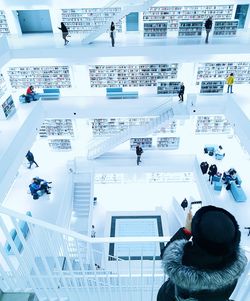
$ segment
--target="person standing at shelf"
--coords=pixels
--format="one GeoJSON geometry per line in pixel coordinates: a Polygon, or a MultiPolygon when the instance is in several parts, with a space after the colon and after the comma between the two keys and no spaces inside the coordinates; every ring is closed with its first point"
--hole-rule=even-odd
{"type": "Polygon", "coordinates": [[[34,162],[37,168],[38,167],[39,167],[34,158],[34,157],[33,153],[29,150],[26,155],[26,157],[29,163],[30,164],[28,168],[31,169],[31,167],[33,164],[34,162]]]}
{"type": "Polygon", "coordinates": [[[141,156],[143,152],[143,150],[140,145],[139,142],[136,147],[137,162],[137,164],[138,166],[141,161],[141,156]]]}
{"type": "Polygon", "coordinates": [[[234,75],[233,73],[229,73],[231,74],[227,77],[226,82],[228,86],[227,89],[227,93],[233,93],[232,88],[234,81],[234,75]]]}
{"type": "Polygon", "coordinates": [[[212,17],[209,17],[205,22],[206,36],[205,43],[208,43],[208,40],[209,34],[212,28],[212,17]]]}
{"type": "Polygon", "coordinates": [[[113,21],[111,22],[110,31],[110,35],[112,47],[114,47],[115,43],[115,25],[113,21]]]}
{"type": "Polygon", "coordinates": [[[61,27],[58,27],[58,30],[59,28],[62,32],[62,38],[63,38],[65,42],[64,45],[67,45],[69,42],[69,40],[67,40],[67,36],[69,36],[69,33],[67,28],[63,22],[61,22],[61,27]]]}
{"type": "Polygon", "coordinates": [[[182,102],[183,102],[184,98],[184,94],[185,88],[183,81],[180,86],[180,89],[178,94],[179,98],[179,101],[182,102]]]}

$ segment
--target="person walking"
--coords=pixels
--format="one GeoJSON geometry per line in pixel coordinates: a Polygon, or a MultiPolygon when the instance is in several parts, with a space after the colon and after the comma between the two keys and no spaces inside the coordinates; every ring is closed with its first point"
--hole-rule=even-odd
{"type": "Polygon", "coordinates": [[[208,40],[209,34],[212,28],[212,17],[209,17],[205,22],[206,36],[205,43],[208,43],[208,40]]]}
{"type": "Polygon", "coordinates": [[[158,292],[157,301],[183,300],[228,301],[236,286],[239,278],[244,271],[247,264],[247,259],[243,251],[240,247],[240,240],[241,234],[238,223],[233,215],[224,209],[213,206],[204,206],[197,211],[193,218],[190,210],[187,216],[186,227],[180,228],[165,246],[161,254],[163,268],[168,279],[161,287],[158,292]]]}
{"type": "Polygon", "coordinates": [[[184,94],[185,88],[183,81],[180,86],[180,89],[178,94],[179,98],[179,102],[183,102],[184,98],[184,94]]]}
{"type": "Polygon", "coordinates": [[[227,89],[227,93],[233,93],[232,88],[234,81],[234,75],[233,73],[229,73],[231,74],[227,77],[226,82],[228,86],[227,89]]]}
{"type": "Polygon", "coordinates": [[[136,147],[137,162],[137,164],[138,166],[141,161],[141,156],[143,152],[143,149],[141,148],[139,142],[136,147]]]}
{"type": "Polygon", "coordinates": [[[31,169],[31,167],[33,164],[34,162],[37,168],[38,167],[39,167],[34,158],[34,157],[33,153],[29,150],[26,155],[27,160],[28,160],[30,165],[29,166],[28,168],[31,169]]]}
{"type": "Polygon", "coordinates": [[[67,45],[69,42],[69,40],[67,40],[67,36],[69,35],[68,29],[67,28],[63,22],[61,22],[61,27],[58,27],[58,30],[59,28],[62,32],[62,38],[63,38],[65,42],[64,45],[67,45]]]}
{"type": "Polygon", "coordinates": [[[92,224],[91,231],[91,238],[95,238],[96,236],[95,226],[93,225],[92,224]]]}
{"type": "Polygon", "coordinates": [[[114,47],[115,43],[115,25],[113,21],[111,22],[110,31],[110,35],[112,47],[114,47]]]}

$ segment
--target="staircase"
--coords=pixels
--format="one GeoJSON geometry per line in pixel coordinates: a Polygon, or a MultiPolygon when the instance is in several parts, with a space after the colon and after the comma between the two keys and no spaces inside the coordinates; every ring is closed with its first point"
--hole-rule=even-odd
{"type": "Polygon", "coordinates": [[[83,44],[88,44],[92,42],[98,37],[102,34],[109,30],[111,22],[117,23],[120,20],[124,17],[132,12],[141,12],[145,11],[158,1],[159,0],[135,0],[130,3],[128,1],[116,0],[117,1],[113,0],[103,8],[104,12],[106,8],[119,7],[121,7],[121,11],[120,9],[112,18],[108,18],[105,23],[101,26],[96,28],[95,32],[91,32],[86,36],[85,36],[83,40],[83,44]]]}
{"type": "Polygon", "coordinates": [[[73,199],[73,209],[71,221],[71,229],[83,234],[87,235],[90,229],[90,225],[92,213],[93,201],[93,194],[92,173],[82,173],[74,176],[73,183],[73,192],[74,190],[73,199]]]}
{"type": "Polygon", "coordinates": [[[126,129],[119,133],[103,139],[94,139],[89,143],[88,154],[87,158],[90,160],[94,159],[100,156],[106,152],[130,139],[132,137],[138,137],[147,135],[151,133],[172,117],[174,115],[172,107],[169,102],[167,102],[158,107],[145,115],[152,117],[150,121],[142,125],[138,125],[130,126],[126,129]]]}

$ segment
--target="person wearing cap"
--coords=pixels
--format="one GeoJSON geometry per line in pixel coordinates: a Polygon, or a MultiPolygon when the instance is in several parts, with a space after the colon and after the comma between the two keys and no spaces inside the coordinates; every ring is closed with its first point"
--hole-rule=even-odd
{"type": "Polygon", "coordinates": [[[172,301],[176,300],[189,301],[228,301],[236,286],[237,282],[247,263],[247,259],[243,251],[239,245],[241,235],[238,224],[234,216],[224,209],[212,206],[204,206],[196,212],[192,219],[191,211],[188,213],[186,227],[179,229],[166,245],[162,251],[161,258],[165,274],[167,274],[169,278],[161,287],[158,292],[157,301],[172,301]]]}

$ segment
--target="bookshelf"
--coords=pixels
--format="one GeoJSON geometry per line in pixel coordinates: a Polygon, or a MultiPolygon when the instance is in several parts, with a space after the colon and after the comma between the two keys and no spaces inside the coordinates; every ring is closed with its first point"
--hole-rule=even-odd
{"type": "Polygon", "coordinates": [[[233,17],[234,5],[204,5],[200,6],[197,5],[193,6],[154,6],[150,7],[147,11],[143,13],[143,22],[150,21],[164,21],[168,22],[168,31],[178,31],[178,25],[180,21],[188,20],[192,21],[199,20],[204,22],[209,16],[213,16],[213,20],[231,20],[233,17]]]}
{"type": "Polygon", "coordinates": [[[213,33],[213,36],[232,37],[236,35],[237,33],[238,24],[238,20],[226,20],[224,21],[215,21],[213,33]]]}
{"type": "Polygon", "coordinates": [[[1,101],[0,104],[1,109],[0,112],[0,119],[6,119],[10,117],[16,112],[16,108],[12,97],[10,94],[7,98],[3,97],[0,100],[1,101]]]}
{"type": "Polygon", "coordinates": [[[123,131],[127,129],[131,126],[142,126],[150,122],[153,118],[147,117],[135,118],[121,117],[119,118],[110,118],[100,119],[102,118],[93,119],[91,122],[93,137],[97,137],[110,136],[123,131]]]}
{"type": "Polygon", "coordinates": [[[176,120],[173,120],[169,121],[156,131],[153,133],[158,134],[171,133],[175,133],[177,129],[177,122],[176,120]]]}
{"type": "Polygon", "coordinates": [[[5,34],[3,33],[8,33],[10,32],[9,29],[7,21],[5,14],[6,13],[2,10],[0,10],[0,33],[5,34]]]}
{"type": "Polygon", "coordinates": [[[199,84],[199,81],[203,80],[218,79],[226,79],[226,78],[230,73],[234,73],[235,79],[235,83],[237,84],[241,84],[250,83],[250,72],[249,74],[250,66],[250,62],[244,61],[246,62],[216,62],[202,63],[198,64],[197,75],[197,84],[199,84]]]}
{"type": "Polygon", "coordinates": [[[45,138],[53,136],[69,137],[73,138],[74,136],[74,131],[72,121],[71,119],[45,119],[39,131],[39,135],[41,138],[45,138]]]}
{"type": "Polygon", "coordinates": [[[159,80],[157,83],[157,94],[178,95],[177,94],[179,93],[180,87],[181,82],[179,81],[173,81],[163,80],[159,80]]]}
{"type": "Polygon", "coordinates": [[[218,93],[216,94],[223,93],[225,81],[223,80],[210,80],[208,81],[201,81],[201,85],[200,92],[202,94],[213,94],[218,93]]]}
{"type": "MultiPolygon", "coordinates": [[[[109,8],[92,8],[62,9],[62,20],[68,29],[70,33],[88,33],[96,31],[99,28],[106,25],[107,22],[111,22],[115,15],[121,12],[121,7],[111,7],[109,8]]],[[[122,22],[120,19],[115,25],[117,33],[122,31],[122,22]]]]}
{"type": "Polygon", "coordinates": [[[177,182],[189,182],[194,181],[193,173],[191,172],[171,172],[173,173],[167,172],[152,172],[146,174],[148,183],[158,183],[177,182]]]}
{"type": "Polygon", "coordinates": [[[90,85],[92,88],[109,87],[135,87],[156,86],[159,79],[174,79],[177,77],[178,69],[178,63],[173,63],[171,64],[140,64],[118,65],[95,65],[89,66],[90,85]]]}
{"type": "Polygon", "coordinates": [[[230,123],[224,116],[225,115],[202,115],[197,117],[196,122],[196,126],[195,133],[198,134],[230,134],[232,129],[230,123]]]}
{"type": "Polygon", "coordinates": [[[70,151],[71,149],[71,141],[68,139],[49,139],[48,142],[50,148],[54,151],[70,151]]]}
{"type": "Polygon", "coordinates": [[[32,85],[36,88],[71,88],[71,82],[69,68],[68,66],[28,66],[26,67],[10,67],[8,70],[8,74],[11,86],[15,89],[24,88],[26,89],[28,86],[32,85]]]}
{"type": "Polygon", "coordinates": [[[6,83],[4,79],[3,74],[0,73],[0,98],[4,95],[7,90],[7,88],[6,83]]]}
{"type": "Polygon", "coordinates": [[[167,35],[167,22],[163,21],[145,21],[144,24],[144,38],[150,38],[154,39],[161,38],[165,38],[167,35]]]}
{"type": "Polygon", "coordinates": [[[138,143],[139,143],[141,147],[143,150],[147,149],[151,149],[152,147],[152,138],[131,138],[130,141],[130,150],[135,150],[138,143]]]}
{"type": "Polygon", "coordinates": [[[166,150],[167,149],[172,150],[177,149],[179,148],[179,144],[180,138],[178,137],[157,137],[157,148],[160,149],[166,150]]]}
{"type": "Polygon", "coordinates": [[[180,21],[179,24],[178,33],[178,37],[183,37],[181,38],[190,37],[201,37],[203,28],[203,21],[180,21]]]}

